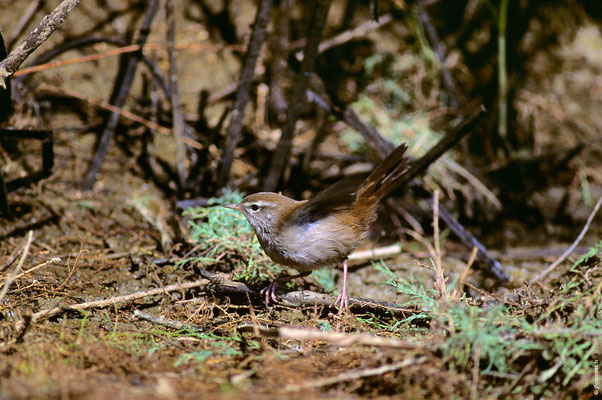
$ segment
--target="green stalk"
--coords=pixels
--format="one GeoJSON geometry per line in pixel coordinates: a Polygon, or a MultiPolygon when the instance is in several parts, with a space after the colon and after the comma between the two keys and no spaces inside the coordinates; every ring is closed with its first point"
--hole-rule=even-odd
{"type": "Polygon", "coordinates": [[[509,149],[507,126],[508,101],[507,96],[507,77],[506,54],[506,32],[507,22],[508,0],[501,0],[498,23],[498,88],[499,92],[498,96],[499,100],[498,105],[498,132],[506,148],[509,149]]]}

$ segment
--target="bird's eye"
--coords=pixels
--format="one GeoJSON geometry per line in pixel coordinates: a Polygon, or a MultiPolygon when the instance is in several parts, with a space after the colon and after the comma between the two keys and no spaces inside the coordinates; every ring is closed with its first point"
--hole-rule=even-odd
{"type": "Polygon", "coordinates": [[[251,210],[255,212],[259,210],[259,208],[260,208],[258,204],[253,204],[250,206],[251,210]]]}

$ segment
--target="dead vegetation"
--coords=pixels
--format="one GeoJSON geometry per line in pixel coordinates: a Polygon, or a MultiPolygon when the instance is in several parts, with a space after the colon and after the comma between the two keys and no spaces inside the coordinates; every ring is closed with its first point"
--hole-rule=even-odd
{"type": "MultiPolygon", "coordinates": [[[[507,2],[466,2],[461,16],[443,2],[379,2],[380,23],[371,23],[368,3],[316,0],[314,9],[286,0],[257,2],[271,8],[269,21],[252,24],[258,10],[254,2],[185,1],[167,7],[160,1],[81,2],[61,26],[12,78],[12,101],[0,98],[2,125],[0,168],[8,201],[0,219],[0,398],[437,398],[598,398],[602,322],[602,244],[600,238],[602,97],[601,62],[594,55],[602,42],[595,6],[588,2],[526,2],[508,7],[507,74],[498,74],[501,12],[507,2]],[[386,201],[369,241],[351,260],[350,312],[339,316],[332,307],[339,272],[323,269],[283,289],[279,304],[266,309],[258,291],[283,270],[265,256],[243,217],[218,205],[233,202],[245,192],[271,187],[304,199],[345,175],[371,169],[369,163],[400,141],[408,141],[412,156],[429,170],[386,201]],[[437,141],[469,123],[468,137],[455,149],[426,162],[437,141]],[[250,68],[248,53],[254,42],[261,45],[250,68]],[[471,119],[470,111],[482,102],[488,110],[471,119]],[[314,71],[304,83],[296,75],[305,70],[314,71]],[[13,141],[16,128],[30,139],[13,141]],[[47,156],[50,130],[53,169],[47,156]]],[[[0,28],[10,51],[60,1],[1,2],[0,28]]]]}

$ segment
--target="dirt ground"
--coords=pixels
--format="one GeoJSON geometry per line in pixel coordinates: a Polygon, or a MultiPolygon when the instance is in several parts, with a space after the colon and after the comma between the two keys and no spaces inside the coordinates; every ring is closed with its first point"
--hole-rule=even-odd
{"type": "MultiPolygon", "coordinates": [[[[80,118],[57,108],[50,120],[40,119],[26,97],[10,123],[25,128],[51,127],[54,131],[55,167],[51,177],[8,194],[13,220],[0,218],[0,399],[178,399],[425,398],[599,398],[600,327],[602,274],[599,261],[602,256],[600,215],[571,257],[540,284],[529,285],[527,281],[551,264],[573,242],[591,210],[574,196],[569,201],[579,228],[539,227],[531,233],[510,222],[496,235],[517,246],[494,246],[498,239],[484,239],[513,281],[490,293],[482,276],[466,267],[471,252],[450,238],[444,238],[442,248],[446,284],[432,267],[429,252],[418,242],[409,241],[403,252],[385,260],[391,274],[366,260],[352,263],[349,286],[351,296],[395,303],[397,308],[377,307],[339,314],[330,305],[264,305],[257,292],[260,286],[236,284],[230,265],[239,254],[209,268],[201,262],[177,263],[188,255],[200,256],[186,218],[164,193],[146,179],[133,157],[129,158],[122,146],[112,144],[93,190],[81,191],[78,186],[93,153],[95,137],[77,131],[80,118]],[[466,284],[466,291],[453,292],[459,279],[466,284]],[[209,276],[207,269],[223,275],[209,276]],[[590,250],[591,256],[578,260],[590,250]]],[[[574,60],[580,47],[602,40],[598,33],[584,32],[572,47],[560,43],[558,53],[565,56],[566,68],[581,72],[564,80],[559,76],[528,82],[518,97],[524,117],[539,127],[541,147],[550,144],[553,130],[541,110],[558,111],[558,106],[535,95],[543,93],[547,99],[567,96],[577,105],[558,118],[566,122],[576,114],[588,114],[590,119],[577,121],[583,135],[599,135],[602,128],[601,81],[602,62],[592,57],[586,69],[574,60]],[[589,82],[593,90],[587,95],[575,94],[589,82]]],[[[215,53],[192,50],[179,52],[184,112],[194,114],[199,90],[217,91],[237,79],[238,61],[228,52],[215,53]],[[197,80],[200,68],[216,71],[209,79],[197,80]]],[[[116,58],[106,58],[89,64],[66,66],[45,72],[43,83],[106,100],[111,92],[102,71],[115,71],[116,58]]],[[[3,176],[21,176],[40,163],[39,143],[21,143],[22,159],[1,166],[3,176]]],[[[600,140],[593,144],[581,170],[591,178],[591,198],[600,197],[600,140]]],[[[10,32],[26,4],[0,0],[4,12],[0,17],[2,32],[10,32]]],[[[207,38],[201,26],[182,23],[181,39],[188,43],[207,38]]],[[[171,140],[158,136],[154,144],[166,161],[173,161],[175,151],[171,140]]],[[[324,294],[322,278],[313,275],[293,287],[324,294]]],[[[254,8],[242,1],[239,26],[248,26],[254,8]]],[[[82,4],[78,16],[94,17],[95,6],[82,4]]],[[[85,29],[82,21],[66,24],[70,35],[85,29]]],[[[379,241],[364,244],[360,250],[380,247],[379,241]]],[[[165,26],[159,22],[154,39],[164,34],[165,26]]],[[[218,119],[222,109],[218,106],[208,118],[218,119]]],[[[342,275],[338,270],[334,282],[337,291],[342,275]]],[[[537,74],[548,76],[547,64],[537,74]]],[[[573,182],[577,193],[581,187],[577,177],[573,182]]],[[[136,82],[134,93],[141,91],[142,82],[136,82]]],[[[553,189],[540,196],[555,196],[553,189]]],[[[547,202],[536,197],[537,207],[547,202]]]]}

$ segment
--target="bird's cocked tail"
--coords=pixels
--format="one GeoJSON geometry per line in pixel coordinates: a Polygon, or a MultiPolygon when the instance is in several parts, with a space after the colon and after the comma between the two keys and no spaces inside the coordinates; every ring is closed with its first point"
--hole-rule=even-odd
{"type": "Polygon", "coordinates": [[[407,145],[403,143],[390,153],[373,171],[357,191],[357,197],[356,204],[359,205],[365,202],[374,203],[378,202],[381,198],[397,187],[408,170],[410,159],[404,155],[407,149],[407,145]]]}

